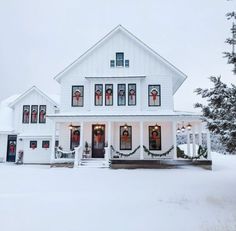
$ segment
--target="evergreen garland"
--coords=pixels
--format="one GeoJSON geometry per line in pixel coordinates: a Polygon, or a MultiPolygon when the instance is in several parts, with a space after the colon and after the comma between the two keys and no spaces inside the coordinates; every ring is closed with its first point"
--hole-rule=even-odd
{"type": "Polygon", "coordinates": [[[111,150],[122,157],[123,156],[127,157],[132,155],[136,153],[136,151],[140,148],[140,144],[133,152],[127,153],[122,153],[118,151],[117,152],[111,144],[111,150]]]}
{"type": "Polygon", "coordinates": [[[181,158],[192,160],[196,160],[201,158],[202,157],[206,159],[207,159],[208,155],[207,150],[207,148],[203,148],[200,144],[198,150],[197,154],[199,155],[191,157],[185,154],[183,150],[181,150],[178,146],[177,149],[177,156],[181,158]]]}
{"type": "Polygon", "coordinates": [[[147,154],[152,156],[153,157],[160,157],[168,155],[174,148],[174,146],[171,146],[171,148],[165,152],[160,154],[154,153],[149,151],[145,145],[143,145],[144,150],[147,154]]]}

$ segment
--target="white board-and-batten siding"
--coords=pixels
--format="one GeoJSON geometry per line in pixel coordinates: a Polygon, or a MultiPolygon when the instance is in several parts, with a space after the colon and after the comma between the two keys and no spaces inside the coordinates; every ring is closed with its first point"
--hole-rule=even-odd
{"type": "Polygon", "coordinates": [[[132,111],[173,110],[173,79],[175,74],[172,70],[146,50],[120,31],[117,31],[115,35],[110,38],[93,52],[65,73],[65,77],[61,79],[61,93],[64,97],[61,97],[61,113],[65,112],[80,113],[88,111],[94,111],[94,112],[106,109],[115,113],[121,110],[132,111]],[[137,83],[137,106],[117,106],[117,84],[121,84],[124,83],[137,83]],[[114,100],[113,106],[94,106],[94,84],[107,84],[112,83],[114,88],[113,92],[114,100]],[[157,107],[148,107],[148,84],[149,85],[157,84],[161,85],[161,106],[157,107]],[[72,85],[84,85],[84,107],[71,107],[72,85]],[[129,59],[129,67],[110,67],[110,60],[115,60],[115,56],[116,52],[124,52],[124,59],[129,59]],[[139,78],[132,78],[134,77],[141,77],[139,78]]]}

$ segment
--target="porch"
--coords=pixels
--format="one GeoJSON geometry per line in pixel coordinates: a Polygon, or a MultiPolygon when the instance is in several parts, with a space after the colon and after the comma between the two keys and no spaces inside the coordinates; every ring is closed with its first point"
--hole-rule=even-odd
{"type": "Polygon", "coordinates": [[[54,123],[54,130],[52,136],[52,141],[58,134],[59,138],[59,146],[52,147],[51,160],[51,164],[64,164],[69,163],[75,167],[87,165],[84,163],[90,163],[97,159],[101,167],[122,168],[136,168],[140,167],[145,168],[161,168],[164,166],[168,167],[186,164],[192,164],[201,163],[211,166],[210,145],[210,138],[208,132],[204,130],[198,116],[186,115],[178,116],[174,115],[158,116],[129,116],[100,116],[61,116],[54,115],[49,117],[53,119],[54,123]],[[177,141],[179,133],[184,136],[186,141],[184,150],[178,145],[177,141]],[[73,133],[77,136],[73,140],[73,133]]]}

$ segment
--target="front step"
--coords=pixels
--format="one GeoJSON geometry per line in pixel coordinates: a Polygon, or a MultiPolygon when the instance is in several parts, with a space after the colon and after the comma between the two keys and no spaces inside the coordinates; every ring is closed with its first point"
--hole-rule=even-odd
{"type": "Polygon", "coordinates": [[[99,168],[103,168],[107,167],[106,164],[105,159],[103,158],[91,158],[87,159],[82,159],[81,161],[81,165],[78,167],[84,167],[99,168]]]}

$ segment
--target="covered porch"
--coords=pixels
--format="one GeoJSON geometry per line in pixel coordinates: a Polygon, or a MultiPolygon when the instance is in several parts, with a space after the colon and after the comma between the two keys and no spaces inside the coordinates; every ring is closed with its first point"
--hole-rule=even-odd
{"type": "Polygon", "coordinates": [[[52,137],[52,144],[55,144],[56,138],[57,134],[59,138],[59,145],[52,147],[51,158],[51,164],[62,163],[71,163],[75,167],[81,166],[89,160],[93,160],[100,161],[104,167],[119,168],[130,168],[133,166],[146,167],[159,166],[162,159],[162,163],[168,163],[165,161],[182,160],[190,162],[211,160],[210,153],[210,141],[209,134],[203,128],[199,116],[187,115],[116,115],[68,115],[56,114],[47,116],[54,121],[54,127],[52,137]],[[178,143],[178,134],[185,136],[185,147],[183,148],[178,143]]]}

